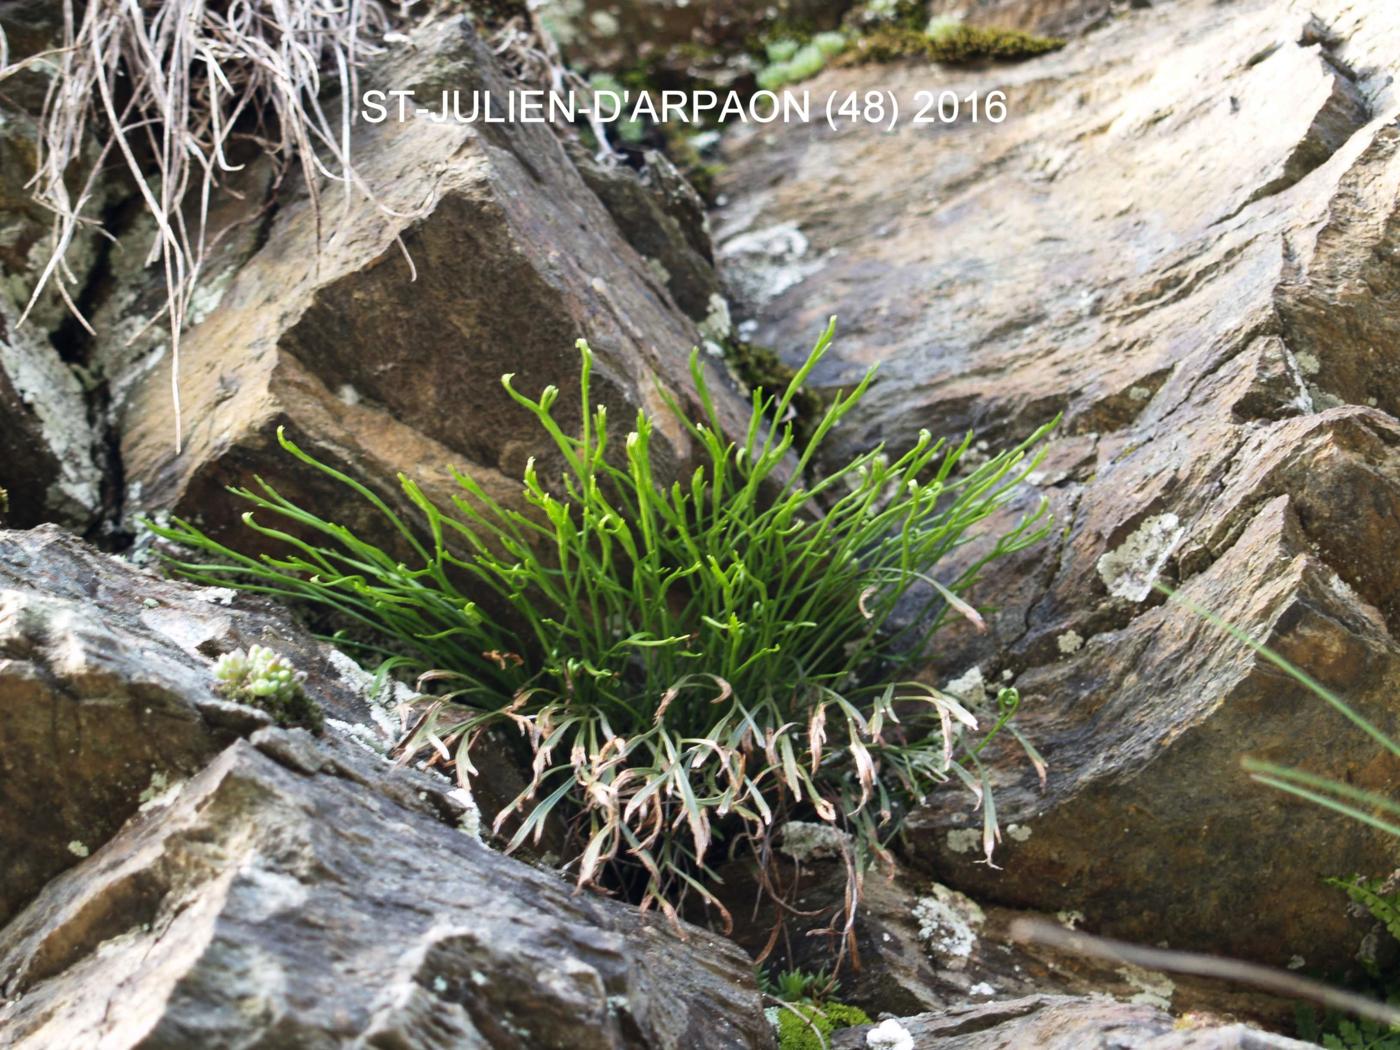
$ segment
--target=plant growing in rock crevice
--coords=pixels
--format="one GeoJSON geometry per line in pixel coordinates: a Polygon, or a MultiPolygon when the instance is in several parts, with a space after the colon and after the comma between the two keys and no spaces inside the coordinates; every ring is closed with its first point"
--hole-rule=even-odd
{"type": "Polygon", "coordinates": [[[452,511],[433,502],[413,480],[400,476],[403,493],[422,519],[414,529],[377,494],[279,436],[285,450],[369,502],[414,557],[407,565],[346,528],[286,500],[267,482],[233,492],[256,508],[243,519],[260,537],[283,545],[281,556],[246,557],[181,520],[152,531],[206,557],[173,556],[172,568],[195,579],[319,604],[391,641],[384,667],[418,672],[422,686],[446,691],[423,700],[406,751],[451,754],[464,781],[484,732],[514,726],[528,745],[532,780],[496,822],[520,815],[508,849],[540,836],[550,815],[563,818],[577,882],[617,889],[670,915],[691,894],[715,906],[716,858],[747,854],[768,870],[773,832],[792,818],[822,821],[851,833],[852,901],[861,865],[883,852],[908,806],[945,781],[965,782],[984,803],[987,851],[998,833],[978,752],[1011,716],[1010,704],[986,727],[952,698],[913,678],[930,654],[929,640],[950,610],[978,617],[962,597],[987,561],[1033,544],[1048,528],[1043,501],[941,582],[932,575],[944,557],[983,530],[1035,465],[1028,453],[1045,431],[968,471],[959,468],[972,437],[954,446],[923,433],[910,451],[893,457],[877,447],[826,473],[818,457],[825,439],[867,391],[872,375],[833,399],[799,448],[787,410],[834,335],[831,326],[779,396],[755,390],[748,430],[733,441],[724,435],[696,352],[690,366],[703,417],[693,422],[668,395],[669,409],[694,441],[701,463],[691,475],[666,485],[654,475],[653,420],[642,410],[619,447],[603,408],[589,404],[590,351],[580,341],[583,418],[577,437],[555,419],[556,387],[533,399],[502,379],[511,397],[537,419],[564,464],[563,476],[545,478],[532,459],[524,474],[524,512],[497,502],[471,477],[459,473],[452,511]],[[510,610],[511,618],[486,615],[471,594],[510,610]]]}
{"type": "Polygon", "coordinates": [[[282,656],[263,646],[254,644],[245,652],[240,649],[220,656],[213,669],[217,691],[227,699],[266,711],[281,726],[301,726],[319,732],[323,725],[323,715],[319,706],[304,693],[305,674],[297,670],[282,656]]]}

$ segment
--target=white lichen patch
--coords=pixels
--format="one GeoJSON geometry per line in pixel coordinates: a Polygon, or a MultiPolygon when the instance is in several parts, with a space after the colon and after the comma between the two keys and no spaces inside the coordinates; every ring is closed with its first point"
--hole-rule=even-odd
{"type": "Polygon", "coordinates": [[[402,683],[388,679],[376,690],[375,677],[363,669],[349,656],[338,650],[331,650],[328,660],[332,667],[351,688],[361,693],[368,702],[372,719],[387,740],[396,740],[401,731],[399,722],[394,712],[399,705],[411,699],[415,695],[412,690],[402,683]]]}
{"type": "Polygon", "coordinates": [[[967,853],[980,848],[982,833],[980,829],[974,828],[963,828],[949,830],[946,837],[946,845],[951,852],[959,854],[967,853]]]}
{"type": "Polygon", "coordinates": [[[328,717],[325,723],[327,727],[332,729],[363,749],[382,758],[387,753],[388,743],[377,729],[363,723],[353,723],[328,717]]]}
{"type": "Polygon", "coordinates": [[[356,388],[351,384],[347,382],[341,384],[337,389],[336,394],[337,398],[344,404],[350,407],[353,407],[361,403],[362,397],[356,388]]]}
{"type": "Polygon", "coordinates": [[[138,811],[145,812],[168,806],[179,794],[185,783],[184,779],[172,779],[167,772],[158,770],[153,772],[147,787],[138,796],[138,811]]]}
{"type": "MultiPolygon", "coordinates": [[[[1282,345],[1284,363],[1290,378],[1298,392],[1292,400],[1291,404],[1303,413],[1312,413],[1315,407],[1313,397],[1307,383],[1301,361],[1286,345],[1282,345]]],[[[1316,358],[1309,354],[1305,354],[1313,365],[1317,364],[1316,358]]]]}
{"type": "Polygon", "coordinates": [[[934,884],[929,895],[918,898],[912,913],[918,925],[918,938],[943,967],[955,970],[964,968],[977,942],[976,930],[986,920],[983,911],[974,901],[964,895],[939,884],[934,884]]]}
{"type": "Polygon", "coordinates": [[[663,288],[667,287],[671,279],[671,274],[660,260],[646,255],[643,260],[645,267],[658,285],[663,288]]]}
{"type": "Polygon", "coordinates": [[[846,833],[828,824],[804,821],[789,821],[783,827],[778,850],[800,863],[815,859],[839,857],[850,849],[852,838],[846,833]]]}
{"type": "Polygon", "coordinates": [[[1171,979],[1162,973],[1131,965],[1127,965],[1117,969],[1117,973],[1127,983],[1137,991],[1129,997],[1129,1002],[1169,1010],[1175,990],[1175,986],[1171,979]]]}
{"type": "Polygon", "coordinates": [[[1131,400],[1140,402],[1148,400],[1152,395],[1152,390],[1147,387],[1136,385],[1129,388],[1128,395],[1131,400]]]}
{"type": "Polygon", "coordinates": [[[1306,351],[1300,351],[1293,355],[1304,375],[1313,376],[1319,374],[1321,368],[1319,359],[1313,353],[1306,351]]]}
{"type": "Polygon", "coordinates": [[[975,996],[992,996],[996,994],[996,990],[993,986],[986,982],[979,982],[968,988],[968,994],[975,996]]]}
{"type": "Polygon", "coordinates": [[[865,1045],[872,1050],[913,1050],[914,1044],[912,1035],[898,1020],[890,1018],[883,1021],[867,1032],[865,1045]]]}
{"type": "Polygon", "coordinates": [[[459,818],[457,826],[459,830],[468,835],[479,840],[481,829],[481,813],[471,793],[467,788],[459,786],[448,793],[447,797],[463,807],[463,815],[459,818]]]}
{"type": "Polygon", "coordinates": [[[1056,913],[1056,917],[1057,921],[1067,928],[1072,930],[1077,928],[1084,920],[1085,916],[1083,912],[1078,910],[1063,910],[1056,913]]]}
{"type": "Polygon", "coordinates": [[[79,858],[87,858],[90,854],[90,849],[82,842],[78,840],[72,840],[67,845],[68,852],[79,858]]]}
{"type": "Polygon", "coordinates": [[[698,326],[703,339],[716,342],[723,342],[732,334],[733,328],[732,320],[727,300],[719,293],[712,293],[708,301],[708,310],[704,321],[698,326]]]}
{"type": "Polygon", "coordinates": [[[0,371],[38,421],[38,429],[58,468],[46,496],[51,509],[79,521],[86,520],[100,505],[101,473],[94,454],[98,441],[88,415],[86,394],[76,374],[66,366],[52,347],[35,339],[15,337],[8,340],[0,339],[0,371]]]}
{"type": "Polygon", "coordinates": [[[1060,653],[1067,655],[1075,653],[1083,647],[1084,639],[1077,631],[1071,629],[1060,635],[1057,639],[1057,646],[1060,653]]]}
{"type": "Polygon", "coordinates": [[[979,666],[974,665],[958,676],[946,682],[943,687],[943,691],[961,701],[970,708],[975,709],[986,705],[991,702],[993,695],[979,666]]]}
{"type": "Polygon", "coordinates": [[[1014,841],[1023,843],[1030,839],[1032,833],[1030,828],[1022,824],[1016,823],[1012,823],[1007,826],[1006,831],[1008,836],[1014,841]]]}
{"type": "Polygon", "coordinates": [[[1097,570],[1110,594],[1136,602],[1144,600],[1150,592],[1158,574],[1181,540],[1185,531],[1176,514],[1168,512],[1148,518],[1116,549],[1101,556],[1097,564],[1097,570]]]}
{"type": "Polygon", "coordinates": [[[811,244],[795,223],[782,223],[736,235],[720,246],[720,254],[725,260],[731,279],[746,302],[755,307],[760,306],[800,283],[821,268],[822,261],[808,258],[811,244]]]}

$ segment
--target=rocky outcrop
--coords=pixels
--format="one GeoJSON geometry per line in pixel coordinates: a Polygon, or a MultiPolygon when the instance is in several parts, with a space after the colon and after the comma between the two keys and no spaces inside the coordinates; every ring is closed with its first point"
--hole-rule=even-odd
{"type": "Polygon", "coordinates": [[[307,675],[305,691],[340,729],[384,750],[398,733],[397,719],[370,687],[373,679],[347,658],[311,638],[284,610],[240,597],[235,607],[232,592],[167,581],[96,551],[52,525],[25,532],[0,532],[0,798],[0,925],[55,876],[99,848],[138,810],[199,770],[232,740],[272,723],[263,711],[223,701],[215,694],[212,664],[219,655],[258,644],[277,650],[307,675]]]}
{"type": "MultiPolygon", "coordinates": [[[[280,452],[272,435],[282,423],[301,446],[392,495],[401,470],[440,498],[454,492],[449,469],[467,469],[503,498],[512,492],[529,456],[545,454],[548,440],[534,419],[511,401],[498,382],[509,371],[524,392],[558,384],[560,420],[578,416],[576,339],[586,336],[596,353],[593,394],[621,422],[647,406],[662,425],[659,450],[678,466],[689,453],[689,438],[662,408],[661,387],[690,398],[687,358],[700,335],[667,290],[667,281],[633,249],[547,124],[538,123],[441,124],[416,108],[441,112],[444,91],[456,93],[465,114],[480,90],[502,104],[510,82],[464,18],[426,20],[365,73],[364,87],[418,92],[403,121],[393,103],[387,120],[359,125],[351,141],[362,185],[347,197],[342,187],[324,185],[319,219],[308,197],[284,190],[278,208],[245,218],[209,270],[193,327],[183,336],[179,374],[184,430],[178,451],[171,393],[171,356],[160,342],[133,364],[123,338],[159,300],[133,286],[111,296],[103,316],[112,320],[100,351],[125,378],[117,404],[128,513],[164,507],[201,515],[210,531],[225,531],[242,511],[222,490],[262,472],[292,496],[316,506],[340,506],[343,496],[280,452]]],[[[735,413],[739,402],[716,376],[721,411],[735,413]]],[[[699,259],[689,246],[677,246],[675,258],[699,259]]],[[[346,524],[369,528],[348,506],[346,524]]]]}
{"type": "Polygon", "coordinates": [[[866,1025],[834,1034],[832,1050],[862,1050],[866,1047],[898,1047],[898,1032],[904,1032],[903,1047],[921,1050],[1015,1050],[1025,1047],[1083,1050],[1302,1050],[1313,1045],[1238,1024],[1218,1023],[1205,1016],[1182,1021],[1149,1003],[1131,1004],[1100,997],[1038,995],[994,1004],[971,1006],[884,1023],[885,1042],[866,1025]]]}
{"type": "Polygon", "coordinates": [[[378,760],[348,745],[317,744],[305,731],[266,730],[225,750],[204,772],[158,799],[81,866],[59,877],[0,936],[0,1025],[14,1048],[196,1046],[212,1048],[295,1046],[573,1048],[772,1048],[747,958],[731,945],[692,927],[681,935],[662,919],[589,894],[578,894],[559,877],[497,854],[446,820],[431,799],[387,780],[378,760]]]}
{"type": "MultiPolygon", "coordinates": [[[[868,870],[862,883],[861,902],[847,947],[850,962],[842,969],[840,998],[860,1004],[873,1017],[942,1013],[971,1004],[1001,1003],[1033,996],[1109,997],[1124,1003],[1150,1003],[1177,1016],[1200,1014],[1249,1024],[1267,1030],[1291,1031],[1296,1015],[1296,1002],[1233,984],[1147,970],[1138,966],[1087,958],[1013,936],[1013,924],[1034,917],[1023,911],[977,901],[919,873],[898,867],[868,870]]],[[[846,867],[834,858],[809,858],[798,868],[787,870],[801,914],[790,916],[769,967],[778,971],[794,968],[814,973],[829,967],[840,942],[827,923],[845,899],[846,867]]],[[[774,917],[763,915],[735,930],[738,942],[756,956],[766,948],[774,917]]],[[[731,906],[752,908],[753,889],[739,872],[726,871],[724,893],[731,906]]],[[[1063,911],[1054,920],[1070,929],[1084,919],[1079,911],[1063,911]]],[[[1024,830],[1018,824],[1010,830],[1013,838],[1024,830]]]]}
{"type": "MultiPolygon", "coordinates": [[[[53,519],[75,527],[88,527],[101,515],[103,494],[99,430],[91,416],[82,378],[62,352],[76,323],[58,291],[60,281],[71,298],[80,299],[100,256],[100,236],[91,229],[79,231],[66,257],[67,272],[54,276],[23,324],[19,324],[52,251],[52,216],[32,200],[28,185],[39,153],[38,115],[42,112],[47,78],[35,70],[5,78],[0,96],[0,492],[0,524],[22,527],[53,519]]],[[[9,57],[16,63],[49,47],[57,28],[57,7],[32,0],[12,0],[0,5],[0,30],[5,34],[9,57]]],[[[95,207],[100,209],[105,187],[99,182],[95,207]]]]}
{"type": "Polygon", "coordinates": [[[1388,872],[1394,863],[1382,836],[1259,787],[1239,769],[1242,754],[1296,764],[1390,793],[1400,772],[1323,703],[1151,588],[1159,580],[1241,625],[1341,692],[1388,731],[1398,727],[1386,684],[1400,672],[1394,580],[1382,552],[1400,544],[1400,400],[1393,379],[1400,288],[1396,68],[1400,15],[1380,5],[1180,2],[1126,11],[1053,56],[960,73],[909,64],[832,70],[807,86],[815,93],[888,86],[900,97],[907,120],[899,132],[776,125],[732,134],[715,239],[746,333],[795,362],[827,313],[842,315],[841,334],[820,382],[836,386],[878,361],[880,379],[837,439],[848,452],[882,440],[903,448],[922,428],[1002,442],[1060,414],[1063,420],[1023,505],[1050,498],[1058,528],[1043,546],[993,567],[975,596],[989,611],[990,636],[948,632],[936,671],[981,700],[973,681],[1014,681],[1025,697],[1022,726],[1051,762],[1048,789],[1009,751],[998,758],[999,816],[1021,832],[1003,842],[996,869],[981,864],[954,806],[927,809],[916,819],[915,854],[949,885],[1009,906],[1083,910],[1088,927],[1138,939],[1315,966],[1346,962],[1361,935],[1321,876],[1388,872]],[[932,87],[966,95],[1005,89],[1007,120],[914,126],[915,92],[932,87]]]}

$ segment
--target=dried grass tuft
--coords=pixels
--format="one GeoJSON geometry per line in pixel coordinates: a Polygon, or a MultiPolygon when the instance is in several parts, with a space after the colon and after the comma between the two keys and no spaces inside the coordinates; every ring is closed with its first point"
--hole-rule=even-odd
{"type": "Polygon", "coordinates": [[[99,224],[92,214],[99,175],[118,157],[157,226],[147,264],[162,264],[173,353],[172,385],[179,445],[179,338],[208,248],[210,203],[224,176],[243,167],[231,159],[235,140],[248,140],[275,161],[278,182],[294,164],[303,172],[320,223],[318,177],[343,184],[347,197],[359,183],[351,159],[350,133],[359,67],[394,20],[407,16],[408,2],[391,10],[377,0],[62,0],[62,46],[12,64],[0,39],[0,81],[25,69],[46,71],[51,79],[41,118],[37,172],[30,183],[35,199],[54,215],[49,255],[20,322],[51,284],[89,334],[94,331],[66,290],[76,279],[64,261],[79,229],[99,224]],[[332,109],[322,105],[322,97],[337,99],[332,109]]]}

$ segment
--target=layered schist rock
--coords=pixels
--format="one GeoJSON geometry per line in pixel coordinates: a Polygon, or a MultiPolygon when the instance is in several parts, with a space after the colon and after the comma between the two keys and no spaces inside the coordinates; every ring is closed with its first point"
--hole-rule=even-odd
{"type": "MultiPolygon", "coordinates": [[[[84,529],[100,517],[104,498],[103,457],[100,427],[89,412],[90,397],[78,362],[67,358],[76,325],[60,293],[60,284],[72,300],[82,299],[101,253],[101,238],[92,228],[79,229],[66,256],[66,268],[59,270],[36,300],[23,326],[19,323],[52,256],[53,215],[33,201],[29,184],[40,150],[39,120],[49,82],[41,67],[5,78],[0,101],[0,491],[0,524],[22,527],[53,519],[84,529]]],[[[12,0],[0,6],[0,31],[5,34],[9,59],[16,63],[49,47],[60,25],[58,6],[38,0],[12,0]]],[[[104,182],[95,186],[97,209],[107,199],[104,182]]],[[[95,148],[83,160],[96,161],[95,148]]]]}
{"type": "MultiPolygon", "coordinates": [[[[220,490],[257,472],[276,478],[296,497],[324,507],[345,500],[277,450],[273,434],[279,425],[310,451],[391,492],[400,470],[440,497],[451,492],[449,468],[462,468],[502,495],[512,491],[529,456],[546,454],[548,439],[533,417],[513,403],[499,384],[502,373],[515,373],[518,388],[533,395],[549,383],[562,388],[557,414],[578,419],[576,339],[587,338],[596,354],[592,395],[622,428],[645,406],[658,421],[658,448],[676,466],[689,454],[689,438],[663,408],[662,387],[692,401],[686,362],[699,330],[672,299],[665,279],[634,250],[547,124],[439,122],[423,110],[468,113],[486,91],[500,108],[512,85],[464,18],[444,18],[420,24],[365,74],[364,89],[414,90],[404,121],[392,101],[388,120],[359,123],[351,140],[360,186],[347,197],[341,186],[322,186],[319,218],[307,197],[283,190],[280,207],[235,230],[209,269],[196,323],[182,338],[179,372],[183,447],[177,452],[170,355],[157,347],[145,364],[122,365],[127,379],[118,411],[128,510],[164,508],[199,514],[215,532],[232,523],[239,509],[220,490]]],[[[114,331],[133,326],[156,299],[127,290],[107,302],[114,331]]],[[[720,376],[715,379],[722,412],[737,404],[720,376]]],[[[115,337],[104,344],[111,355],[126,353],[115,337]]]]}
{"type": "Polygon", "coordinates": [[[101,553],[52,525],[29,531],[0,531],[0,798],[0,925],[55,876],[99,848],[140,808],[195,773],[233,740],[272,723],[265,712],[219,699],[212,671],[217,656],[256,644],[275,649],[307,676],[304,688],[332,722],[367,745],[386,751],[399,732],[398,719],[372,687],[373,678],[347,658],[309,636],[284,610],[222,590],[178,584],[101,553]]]}
{"type": "Polygon", "coordinates": [[[51,526],[0,535],[0,929],[0,1027],[6,1047],[265,1046],[762,1048],[772,1044],[747,959],[733,944],[694,928],[683,932],[625,905],[577,892],[561,877],[492,851],[478,839],[479,815],[472,797],[449,780],[392,763],[384,755],[402,730],[391,704],[352,661],[311,638],[282,611],[226,592],[166,581],[94,550],[51,526]],[[327,715],[324,735],[272,727],[266,713],[217,698],[211,666],[219,654],[257,644],[273,648],[306,676],[304,690],[327,715]]]}
{"type": "Polygon", "coordinates": [[[863,1026],[833,1035],[832,1050],[863,1050],[867,1047],[912,1048],[919,1050],[1017,1050],[1026,1046],[1051,1050],[1305,1050],[1313,1044],[1206,1017],[1179,1019],[1150,1002],[1122,1003],[1105,997],[1037,995],[1010,1001],[970,1006],[883,1022],[883,1027],[863,1026]]]}
{"type": "MultiPolygon", "coordinates": [[[[1152,971],[1120,961],[1089,958],[1014,935],[1016,923],[1040,918],[1072,929],[1084,919],[1082,912],[1067,910],[1052,918],[978,901],[919,872],[898,866],[867,871],[841,977],[841,997],[860,1005],[873,1017],[945,1013],[973,1004],[1003,1003],[1032,996],[1102,997],[1129,1003],[1149,1002],[1176,1016],[1198,1015],[1247,1025],[1263,1030],[1292,1031],[1296,1017],[1297,1002],[1226,982],[1152,971]]],[[[789,915],[785,935],[778,943],[769,969],[816,972],[829,967],[842,942],[829,926],[831,914],[843,904],[847,888],[846,869],[838,858],[814,852],[795,867],[779,847],[800,915],[789,915]]],[[[775,916],[765,914],[739,925],[734,937],[755,956],[766,948],[775,916]]],[[[750,908],[755,890],[737,873],[726,872],[726,903],[750,908]]],[[[1024,830],[1016,824],[1010,832],[1016,837],[1024,830]]]]}
{"type": "Polygon", "coordinates": [[[771,1048],[773,1044],[747,958],[732,945],[696,929],[675,931],[664,920],[574,889],[565,880],[494,852],[448,820],[428,793],[395,782],[376,759],[346,744],[317,743],[303,730],[266,730],[231,746],[200,774],[152,804],[91,858],[58,878],[0,936],[0,1022],[9,1047],[430,1047],[556,1050],[623,1048],[771,1048]]]}
{"type": "Polygon", "coordinates": [[[1299,765],[1389,793],[1400,770],[1332,709],[1152,587],[1163,581],[1280,650],[1393,732],[1400,621],[1391,552],[1400,542],[1400,395],[1395,349],[1400,340],[1399,12],[1385,5],[1250,0],[1228,6],[1189,0],[1125,11],[1060,52],[1019,64],[956,71],[918,63],[833,70],[805,86],[815,92],[891,88],[906,115],[899,131],[790,125],[742,129],[728,139],[727,204],[713,220],[722,263],[750,338],[796,361],[827,313],[841,314],[841,336],[820,381],[837,386],[878,361],[879,380],[836,437],[842,451],[911,443],[920,428],[1005,443],[1058,415],[1064,417],[1022,506],[1047,496],[1058,520],[1044,545],[992,568],[974,597],[991,610],[987,638],[949,632],[937,672],[975,700],[998,682],[1014,681],[1024,696],[1022,726],[1051,762],[1048,789],[1010,752],[997,756],[1000,818],[1021,828],[987,867],[953,804],[917,817],[914,852],[945,881],[986,901],[1084,912],[1088,926],[1139,939],[1314,966],[1347,961],[1361,935],[1321,876],[1389,872],[1394,855],[1381,835],[1260,787],[1239,768],[1242,755],[1299,765]],[[1007,94],[1007,118],[936,126],[909,123],[921,90],[1007,94]]]}

